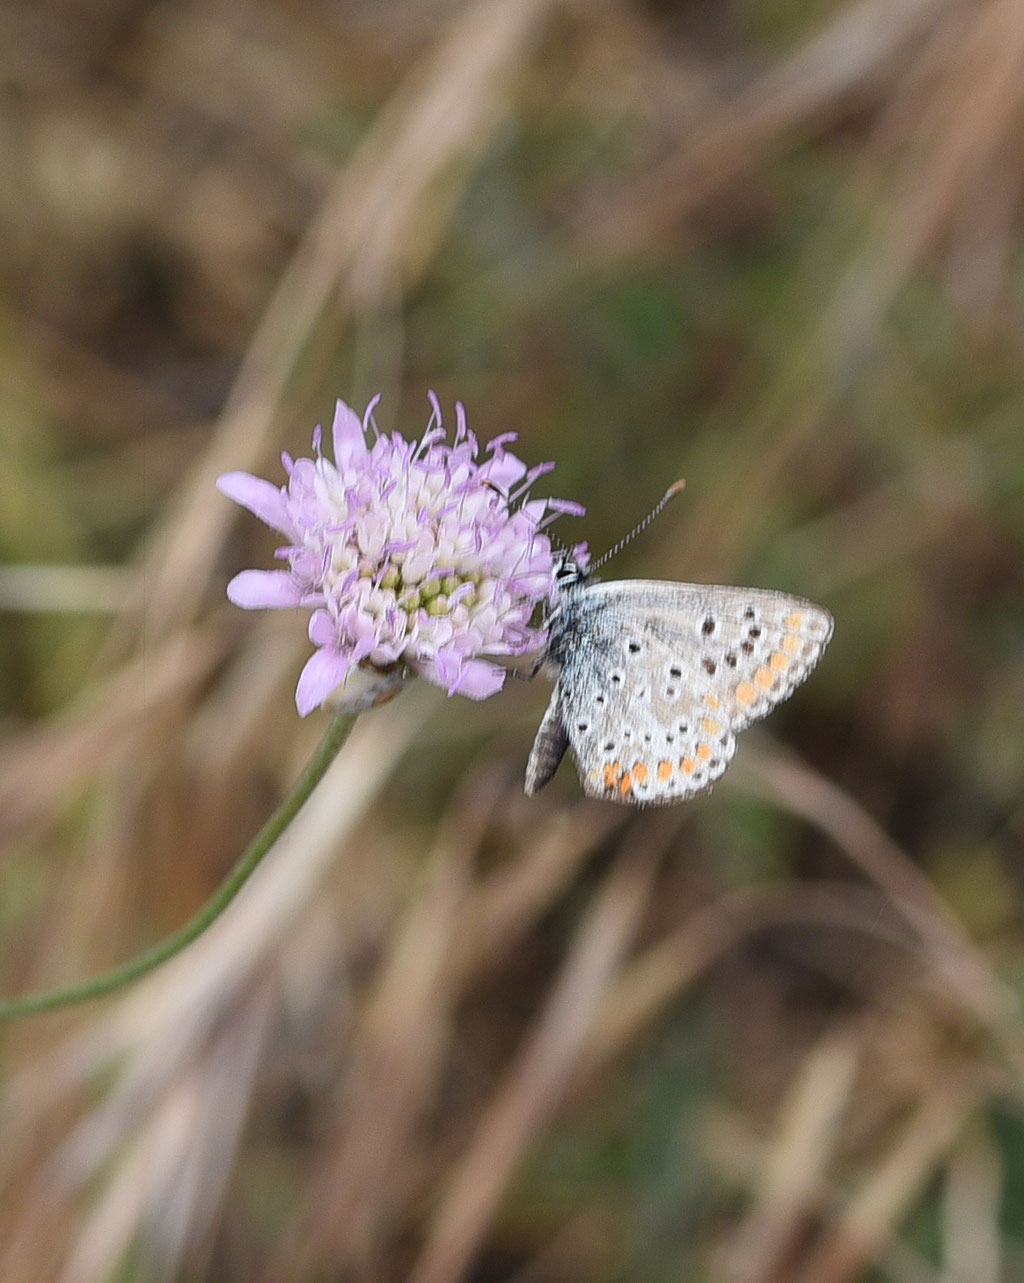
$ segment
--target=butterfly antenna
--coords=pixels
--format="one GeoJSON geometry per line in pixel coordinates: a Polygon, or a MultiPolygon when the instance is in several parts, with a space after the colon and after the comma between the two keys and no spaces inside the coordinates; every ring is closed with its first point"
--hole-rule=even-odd
{"type": "Polygon", "coordinates": [[[685,481],[681,479],[670,486],[666,493],[645,518],[638,523],[630,532],[588,568],[588,573],[596,570],[616,555],[649,526],[658,516],[669,502],[685,488],[685,481]]]}

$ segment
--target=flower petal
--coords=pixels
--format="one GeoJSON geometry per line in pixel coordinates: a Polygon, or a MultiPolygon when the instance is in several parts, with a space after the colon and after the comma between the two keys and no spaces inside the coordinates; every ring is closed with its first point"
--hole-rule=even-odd
{"type": "Polygon", "coordinates": [[[482,660],[465,660],[448,647],[427,658],[423,658],[414,663],[415,670],[426,680],[445,689],[448,695],[461,694],[476,699],[485,699],[502,688],[506,674],[505,670],[495,665],[482,660]]]}
{"type": "Polygon", "coordinates": [[[323,609],[317,609],[311,616],[308,627],[309,640],[316,646],[330,646],[337,645],[338,639],[338,628],[329,612],[323,609]]]}
{"type": "Polygon", "coordinates": [[[288,571],[271,571],[245,570],[234,576],[227,586],[227,596],[232,603],[244,609],[269,609],[295,607],[301,603],[301,589],[288,571]]]}
{"type": "Polygon", "coordinates": [[[460,675],[455,683],[448,688],[448,695],[459,694],[478,700],[484,699],[496,693],[502,688],[506,675],[506,670],[482,660],[469,660],[462,663],[460,675]]]}
{"type": "Polygon", "coordinates": [[[548,503],[546,499],[540,499],[536,500],[530,500],[522,504],[519,511],[534,524],[539,527],[545,513],[547,511],[548,503]]]}
{"type": "Polygon", "coordinates": [[[527,473],[527,466],[513,454],[500,450],[480,468],[480,475],[500,491],[507,494],[513,485],[527,473]]]}
{"type": "Polygon", "coordinates": [[[265,480],[243,472],[229,472],[218,478],[216,484],[222,494],[253,512],[256,516],[274,529],[293,537],[296,529],[289,516],[286,497],[280,488],[265,480]]]}
{"type": "Polygon", "coordinates": [[[357,414],[343,401],[338,399],[332,429],[335,465],[340,469],[348,467],[367,454],[365,439],[362,423],[357,414]]]}
{"type": "Polygon", "coordinates": [[[351,666],[350,658],[329,647],[324,647],[317,650],[306,663],[300,675],[296,690],[295,698],[298,714],[304,717],[321,705],[344,680],[351,666]]]}
{"type": "Polygon", "coordinates": [[[566,515],[576,517],[582,517],[586,515],[586,507],[578,502],[556,498],[548,498],[546,502],[549,509],[561,515],[566,515]]]}

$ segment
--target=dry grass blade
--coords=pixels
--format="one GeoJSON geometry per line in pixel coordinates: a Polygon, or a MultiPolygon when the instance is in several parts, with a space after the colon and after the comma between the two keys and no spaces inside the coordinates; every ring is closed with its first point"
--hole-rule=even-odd
{"type": "Polygon", "coordinates": [[[329,1157],[314,1183],[324,1194],[311,1207],[308,1222],[296,1229],[266,1273],[273,1279],[300,1263],[308,1271],[325,1258],[364,1277],[375,1272],[374,1256],[384,1228],[404,1199],[412,1134],[434,1092],[449,1038],[453,1004],[459,993],[451,978],[452,943],[471,892],[471,864],[500,792],[492,772],[474,772],[442,820],[419,887],[389,937],[388,950],[351,1035],[351,1070],[345,1088],[345,1109],[329,1157]]]}
{"type": "Polygon", "coordinates": [[[657,941],[630,963],[612,989],[588,1040],[584,1062],[587,1075],[599,1072],[611,1060],[625,1052],[724,955],[748,937],[774,927],[803,926],[834,931],[851,931],[910,952],[916,946],[913,938],[887,910],[887,905],[875,894],[839,883],[795,887],[751,886],[728,893],[693,913],[677,930],[657,941]]]}
{"type": "Polygon", "coordinates": [[[443,1076],[454,1050],[456,1009],[476,981],[493,969],[551,903],[582,859],[619,821],[617,816],[576,817],[567,833],[567,817],[556,815],[538,824],[521,858],[483,878],[471,869],[497,813],[505,808],[505,767],[472,771],[442,819],[420,882],[403,915],[389,933],[387,950],[352,1029],[348,1073],[343,1090],[344,1106],[330,1150],[314,1180],[309,1217],[293,1230],[265,1277],[275,1280],[300,1263],[308,1270],[324,1260],[367,1277],[382,1268],[393,1228],[421,1192],[418,1130],[443,1089],[443,1076]]]}
{"type": "MultiPolygon", "coordinates": [[[[340,848],[386,781],[429,709],[429,701],[411,694],[399,704],[363,719],[309,801],[222,918],[186,952],[124,996],[101,1021],[77,1034],[52,1059],[46,1069],[37,1065],[31,1073],[36,1085],[51,1076],[65,1087],[97,1071],[99,1067],[162,1034],[174,1041],[182,1028],[204,1029],[250,980],[275,959],[296,918],[307,910],[327,872],[334,871],[340,848]]],[[[156,1059],[167,1059],[166,1049],[156,1059]]]]}
{"type": "Polygon", "coordinates": [[[831,126],[839,112],[839,105],[852,96],[876,93],[879,80],[894,75],[916,41],[951,7],[952,0],[860,0],[841,7],[820,33],[800,45],[790,57],[780,61],[694,131],[677,151],[644,176],[626,204],[613,201],[583,232],[583,238],[625,253],[664,233],[750,169],[761,168],[772,155],[793,145],[794,135],[802,139],[831,126]]]}
{"type": "Polygon", "coordinates": [[[628,842],[582,923],[555,986],[524,1047],[495,1093],[469,1144],[469,1148],[455,1166],[420,1257],[410,1273],[410,1283],[453,1283],[464,1277],[505,1186],[531,1139],[563,1096],[597,1010],[637,928],[651,890],[659,852],[646,834],[638,843],[628,842]]]}
{"type": "Polygon", "coordinates": [[[114,766],[138,753],[140,742],[153,733],[153,721],[164,706],[182,701],[209,673],[224,652],[224,640],[210,628],[172,636],[159,647],[149,648],[109,678],[89,691],[86,708],[75,708],[0,747],[0,836],[4,841],[49,818],[55,805],[100,768],[114,766]]]}
{"type": "Polygon", "coordinates": [[[848,794],[807,767],[773,757],[748,755],[748,767],[761,789],[829,834],[866,875],[888,894],[893,905],[918,935],[930,965],[949,983],[982,1025],[991,1029],[1017,1079],[1018,1090],[1024,1090],[1024,1025],[1020,1003],[1010,988],[1002,982],[979,950],[975,949],[929,883],[903,851],[848,794]]]}
{"type": "Polygon", "coordinates": [[[977,1109],[980,1094],[973,1088],[938,1084],[919,1104],[888,1151],[854,1197],[824,1241],[792,1276],[795,1283],[850,1283],[861,1276],[865,1266],[882,1258],[895,1227],[943,1159],[977,1109]]]}
{"type": "Polygon", "coordinates": [[[726,1274],[739,1283],[766,1283],[783,1276],[786,1259],[805,1232],[808,1219],[815,1211],[842,1132],[843,1112],[850,1106],[854,1079],[861,1059],[864,1031],[843,1026],[829,1033],[806,1057],[781,1107],[777,1133],[763,1160],[752,1207],[727,1254],[726,1274]]]}
{"type": "Polygon", "coordinates": [[[548,817],[524,838],[521,858],[500,869],[482,882],[466,909],[457,939],[452,942],[457,967],[467,978],[493,965],[563,891],[586,857],[621,825],[621,817],[584,806],[548,817]]]}
{"type": "Polygon", "coordinates": [[[65,1198],[96,1178],[116,1151],[122,1157],[112,1178],[79,1227],[61,1275],[61,1283],[105,1283],[142,1239],[140,1267],[150,1279],[178,1278],[183,1263],[206,1245],[228,1182],[272,1020],[272,993],[266,989],[248,995],[212,1033],[208,1046],[193,1046],[189,1057],[143,1110],[133,1109],[130,1127],[117,1127],[114,1135],[104,1135],[103,1110],[85,1121],[54,1159],[53,1174],[65,1198]]]}
{"type": "Polygon", "coordinates": [[[968,32],[967,40],[950,44],[949,62],[936,79],[927,105],[914,118],[916,133],[887,200],[882,201],[878,216],[881,226],[874,230],[844,274],[822,322],[821,339],[823,350],[837,353],[839,362],[845,366],[850,352],[858,352],[921,259],[946,230],[965,193],[973,192],[990,162],[1018,132],[1024,100],[1024,35],[1018,6],[1011,0],[988,0],[968,32]]]}
{"type": "Polygon", "coordinates": [[[973,1283],[998,1283],[1003,1277],[1001,1235],[999,1219],[1005,1179],[1005,1168],[997,1146],[989,1130],[981,1122],[966,1130],[947,1161],[944,1195],[944,1233],[943,1254],[945,1266],[952,1277],[970,1278],[973,1283]]]}
{"type": "Polygon", "coordinates": [[[116,614],[129,608],[128,598],[134,585],[130,572],[118,567],[67,565],[36,565],[27,566],[0,566],[0,612],[84,613],[116,614]]]}
{"type": "MultiPolygon", "coordinates": [[[[96,1177],[136,1133],[142,1117],[152,1117],[156,1131],[165,1102],[177,1100],[210,1038],[215,1046],[224,1022],[255,984],[274,972],[283,943],[293,937],[328,870],[335,868],[338,851],[393,768],[426,706],[414,697],[360,724],[312,797],[225,915],[184,953],[122,998],[108,1014],[34,1062],[9,1089],[4,1104],[7,1178],[32,1139],[41,1117],[67,1097],[119,1063],[118,1082],[80,1131],[75,1146],[75,1187],[96,1177]]],[[[104,1218],[117,1210],[116,1222],[133,1221],[121,1238],[122,1246],[144,1228],[127,1213],[125,1201],[114,1192],[98,1215],[97,1241],[109,1242],[104,1218]]],[[[194,1252],[208,1225],[200,1203],[193,1206],[188,1246],[194,1252]]],[[[152,1208],[157,1187],[145,1185],[132,1204],[137,1214],[152,1208]]],[[[41,1174],[45,1189],[36,1192],[47,1204],[55,1197],[49,1177],[41,1174]]],[[[19,1259],[20,1245],[11,1238],[8,1261],[19,1259]]],[[[0,1243],[0,1273],[4,1273],[4,1247],[0,1243]]],[[[162,1173],[145,1168],[157,1184],[162,1173]]],[[[229,1164],[230,1150],[220,1156],[229,1164]]]]}

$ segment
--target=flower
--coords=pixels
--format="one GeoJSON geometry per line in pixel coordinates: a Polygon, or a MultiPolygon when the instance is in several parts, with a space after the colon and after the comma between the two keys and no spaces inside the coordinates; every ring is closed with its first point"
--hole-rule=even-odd
{"type": "Polygon", "coordinates": [[[315,648],[298,681],[295,704],[303,716],[327,701],[357,666],[393,673],[397,667],[409,669],[447,690],[481,700],[501,689],[506,671],[483,657],[516,656],[542,648],[546,634],[532,622],[536,607],[557,593],[552,542],[543,531],[559,514],[583,515],[583,507],[565,500],[528,498],[532,483],[554,466],[546,463],[530,469],[506,448],[516,434],[501,435],[488,445],[483,460],[460,403],[456,407],[455,443],[448,443],[437,398],[431,393],[432,416],[421,442],[377,432],[371,416],[379,398],[372,399],[362,419],[339,399],[333,423],[334,463],[322,456],[320,427],[313,433],[313,458],[282,457],[288,480],[283,488],[243,472],[230,472],[217,479],[220,491],[286,536],[288,543],[276,553],[288,569],[242,571],[228,583],[228,599],[245,609],[302,607],[312,610],[307,633],[315,648]]]}

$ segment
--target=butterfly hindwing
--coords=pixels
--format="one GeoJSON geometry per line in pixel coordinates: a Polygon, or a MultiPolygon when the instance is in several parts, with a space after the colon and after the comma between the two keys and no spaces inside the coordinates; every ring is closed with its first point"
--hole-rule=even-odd
{"type": "Polygon", "coordinates": [[[832,632],[830,614],[804,600],[773,591],[652,581],[620,581],[574,587],[566,592],[551,624],[549,653],[557,674],[556,688],[531,755],[527,790],[533,792],[551,777],[568,739],[588,795],[634,804],[674,802],[707,791],[725,769],[735,750],[735,733],[767,713],[790,694],[813,668],[832,632]]]}

